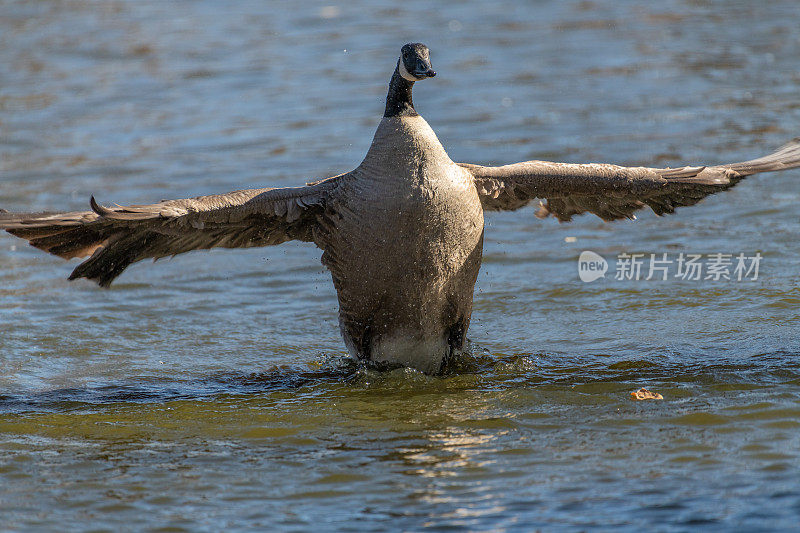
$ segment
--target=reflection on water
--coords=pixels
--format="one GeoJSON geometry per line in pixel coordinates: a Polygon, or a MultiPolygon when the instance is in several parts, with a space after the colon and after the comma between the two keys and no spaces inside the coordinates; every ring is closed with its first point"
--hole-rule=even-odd
{"type": "MultiPolygon", "coordinates": [[[[64,280],[71,266],[0,235],[0,514],[7,529],[170,528],[176,530],[353,528],[446,529],[627,528],[650,522],[665,530],[795,528],[799,512],[800,388],[797,272],[797,171],[752,177],[733,190],[663,220],[646,213],[637,222],[608,224],[586,216],[568,224],[534,220],[531,210],[487,216],[485,266],[478,280],[470,350],[439,378],[404,370],[378,373],[346,361],[337,326],[335,294],[313,246],[296,244],[266,249],[212,251],[133,267],[108,291],[64,280]],[[613,258],[620,253],[762,253],[758,283],[578,281],[575,262],[583,249],[613,258]],[[632,402],[628,393],[644,386],[665,396],[661,402],[632,402]]],[[[91,193],[103,202],[136,203],[255,187],[292,185],[349,170],[363,157],[383,108],[386,87],[400,44],[417,39],[430,45],[437,77],[417,86],[414,100],[455,161],[501,163],[536,158],[665,166],[733,160],[760,155],[798,135],[799,36],[795,1],[558,2],[300,3],[290,9],[269,2],[196,2],[114,2],[46,1],[5,3],[0,11],[0,205],[9,210],[84,209],[91,193]]]]}
{"type": "Polygon", "coordinates": [[[151,523],[195,524],[200,502],[218,501],[208,519],[215,523],[246,520],[248,524],[303,527],[321,523],[342,526],[354,517],[397,527],[513,527],[521,522],[539,527],[564,523],[579,527],[603,524],[623,526],[636,517],[661,520],[681,528],[705,521],[793,519],[795,509],[784,507],[798,496],[796,485],[800,419],[800,371],[796,362],[778,367],[788,354],[765,354],[746,365],[730,361],[690,365],[597,356],[581,363],[548,356],[465,356],[475,372],[433,377],[402,369],[383,373],[360,368],[344,359],[325,361],[311,369],[282,367],[258,374],[219,374],[200,380],[127,380],[99,387],[21,393],[0,398],[2,475],[15,483],[4,488],[8,507],[23,505],[27,492],[51,486],[43,505],[55,511],[30,523],[53,524],[62,517],[80,521],[83,511],[115,523],[120,513],[139,526],[151,523]],[[664,402],[631,402],[627,393],[643,384],[665,394],[664,402]],[[747,515],[745,502],[765,509],[762,518],[747,515]],[[134,512],[143,507],[152,511],[145,519],[134,512]]]}

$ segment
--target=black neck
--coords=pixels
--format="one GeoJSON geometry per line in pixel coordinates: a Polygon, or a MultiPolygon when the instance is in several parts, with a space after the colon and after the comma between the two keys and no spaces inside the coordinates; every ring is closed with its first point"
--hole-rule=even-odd
{"type": "Polygon", "coordinates": [[[413,106],[412,95],[413,81],[409,81],[402,77],[399,72],[399,60],[398,65],[395,70],[391,79],[387,96],[384,117],[407,116],[416,116],[418,115],[413,106]]]}

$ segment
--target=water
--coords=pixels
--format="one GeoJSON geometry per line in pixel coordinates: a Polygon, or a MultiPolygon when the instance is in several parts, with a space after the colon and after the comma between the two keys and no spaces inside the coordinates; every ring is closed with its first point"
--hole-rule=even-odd
{"type": "MultiPolygon", "coordinates": [[[[0,529],[152,530],[338,529],[634,529],[645,523],[658,530],[794,528],[800,514],[800,300],[796,238],[800,171],[759,175],[674,216],[608,224],[587,215],[567,224],[536,220],[531,209],[487,216],[486,260],[477,284],[470,353],[447,376],[431,377],[401,370],[381,375],[344,361],[333,288],[314,247],[295,243],[266,249],[212,251],[130,268],[110,291],[65,279],[72,266],[3,235],[0,245],[0,529]],[[622,252],[763,255],[756,281],[615,281],[613,259],[622,252]],[[613,261],[607,278],[586,285],[577,278],[577,256],[589,249],[613,261]],[[664,395],[663,402],[632,402],[628,393],[643,385],[664,395]]],[[[265,2],[39,2],[0,1],[0,206],[9,210],[84,209],[92,193],[102,202],[136,203],[255,187],[292,185],[348,170],[360,162],[382,112],[385,90],[400,45],[415,39],[429,44],[437,77],[416,86],[415,102],[455,160],[496,164],[534,158],[658,165],[731,161],[761,155],[799,134],[800,29],[794,0],[753,3],[748,1],[582,2],[375,2],[274,4],[265,2]]]]}

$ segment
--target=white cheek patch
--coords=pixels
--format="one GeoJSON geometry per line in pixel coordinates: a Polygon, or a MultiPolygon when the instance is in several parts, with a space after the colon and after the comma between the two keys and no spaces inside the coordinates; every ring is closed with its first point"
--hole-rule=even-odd
{"type": "Polygon", "coordinates": [[[398,70],[401,76],[408,81],[414,82],[419,80],[410,74],[407,70],[404,64],[402,57],[400,57],[398,70]]]}

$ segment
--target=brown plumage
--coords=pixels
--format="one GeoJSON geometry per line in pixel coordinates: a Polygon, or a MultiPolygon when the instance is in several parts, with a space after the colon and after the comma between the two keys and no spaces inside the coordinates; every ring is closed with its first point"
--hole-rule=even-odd
{"type": "Polygon", "coordinates": [[[410,93],[414,82],[434,75],[427,48],[418,43],[404,46],[389,87],[386,110],[364,161],[353,171],[301,187],[245,190],[224,194],[143,205],[102,207],[91,198],[91,211],[64,213],[13,214],[0,211],[0,227],[41,249],[64,258],[89,257],[72,271],[70,279],[85,277],[107,287],[133,262],[215,247],[246,247],[276,245],[289,240],[312,241],[323,250],[322,261],[330,271],[339,299],[341,332],[352,355],[377,363],[411,366],[425,372],[436,372],[450,353],[462,349],[471,314],[473,290],[481,261],[485,210],[516,210],[538,198],[545,200],[536,214],[566,220],[589,211],[607,221],[634,217],[634,212],[648,205],[658,216],[698,202],[707,195],[732,187],[746,175],[800,166],[800,142],[797,138],[771,155],[742,163],[665,169],[594,164],[573,164],[532,161],[497,167],[453,163],[427,123],[414,109],[410,93]]]}
{"type": "Polygon", "coordinates": [[[108,208],[99,206],[92,197],[90,204],[92,211],[55,214],[0,214],[0,228],[29,241],[31,245],[63,258],[90,257],[74,269],[69,279],[88,278],[106,287],[132,263],[147,258],[157,259],[194,250],[221,247],[233,248],[274,245],[290,240],[312,241],[314,221],[321,212],[324,196],[337,185],[338,176],[309,186],[279,189],[249,189],[226,194],[160,202],[155,204],[108,208]]]}
{"type": "Polygon", "coordinates": [[[747,176],[758,173],[789,169],[800,165],[800,138],[796,138],[770,155],[745,162],[724,165],[669,168],[625,167],[607,164],[572,164],[541,161],[531,161],[496,167],[461,164],[473,174],[485,210],[514,210],[526,205],[534,198],[547,199],[536,213],[541,219],[551,214],[563,222],[571,220],[573,215],[590,212],[607,221],[634,217],[633,212],[648,205],[657,215],[673,213],[676,207],[694,205],[708,195],[730,188],[747,176]]]}

